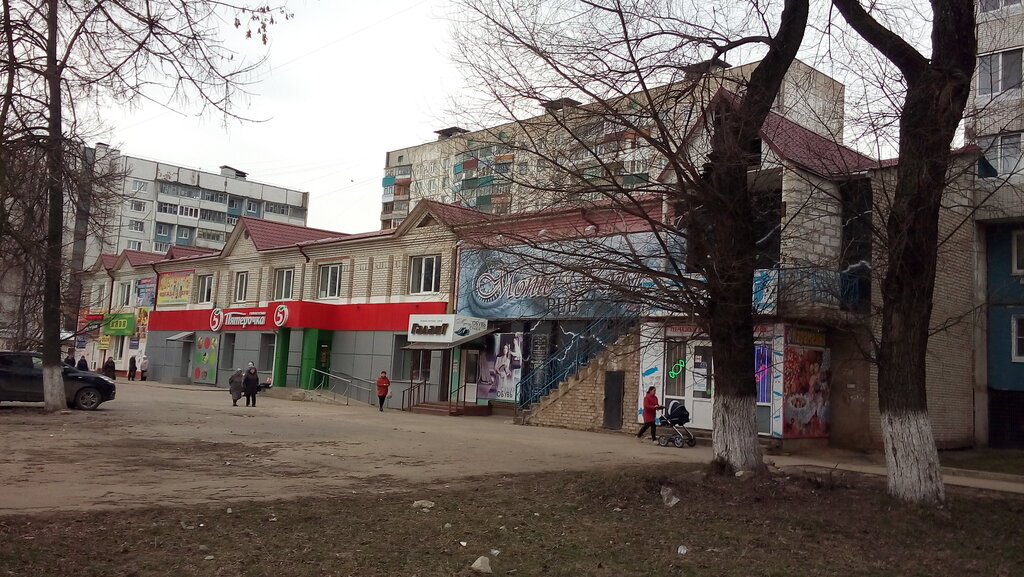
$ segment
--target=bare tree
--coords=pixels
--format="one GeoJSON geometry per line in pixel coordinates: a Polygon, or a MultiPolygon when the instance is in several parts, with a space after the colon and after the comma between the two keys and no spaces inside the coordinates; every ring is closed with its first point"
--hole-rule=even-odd
{"type": "Polygon", "coordinates": [[[711,340],[715,355],[714,456],[726,469],[763,470],[755,423],[754,324],[751,295],[759,248],[778,239],[778,225],[762,239],[752,225],[778,204],[777,190],[748,179],[751,156],[760,141],[760,133],[800,45],[807,24],[808,4],[803,0],[788,0],[778,5],[740,2],[726,7],[654,2],[496,2],[465,2],[457,34],[462,56],[486,101],[498,104],[484,120],[514,120],[512,134],[492,134],[497,145],[528,152],[546,167],[531,178],[514,177],[518,192],[509,202],[521,206],[527,196],[539,206],[570,201],[584,208],[600,203],[622,215],[623,221],[642,221],[641,229],[653,233],[642,248],[591,244],[586,250],[569,242],[562,250],[562,265],[608,288],[605,292],[670,311],[693,314],[711,340]],[[756,47],[763,56],[756,65],[721,75],[722,57],[756,47]],[[663,165],[655,182],[646,180],[650,168],[627,170],[626,162],[663,165]],[[523,118],[539,103],[550,113],[540,119],[523,118]],[[638,281],[631,287],[617,286],[629,273],[638,281]],[[597,262],[608,267],[609,274],[594,274],[597,262]],[[624,144],[636,147],[636,152],[609,149],[624,144]],[[604,141],[609,132],[619,136],[604,141]]]}
{"type": "Polygon", "coordinates": [[[227,1],[203,2],[191,0],[3,0],[2,28],[6,59],[4,70],[7,90],[0,110],[4,142],[18,137],[45,151],[46,194],[38,199],[48,206],[46,222],[42,316],[45,405],[50,412],[65,406],[60,364],[61,278],[66,189],[69,184],[65,144],[74,138],[78,105],[90,98],[110,97],[125,103],[139,97],[162,98],[179,103],[191,100],[230,116],[235,95],[256,65],[234,60],[235,55],[219,40],[224,18],[234,18],[234,26],[265,41],[268,28],[279,17],[290,17],[286,11],[266,5],[249,5],[227,1]]]}
{"type": "Polygon", "coordinates": [[[879,381],[878,394],[887,464],[889,493],[909,502],[936,504],[944,502],[944,486],[927,408],[925,372],[939,240],[939,215],[951,165],[950,148],[965,109],[975,65],[977,43],[975,33],[975,6],[972,0],[936,0],[932,2],[931,55],[927,57],[855,0],[833,0],[833,4],[855,31],[899,69],[907,86],[899,120],[899,153],[891,204],[886,213],[885,271],[881,286],[883,303],[878,358],[879,381]]]}

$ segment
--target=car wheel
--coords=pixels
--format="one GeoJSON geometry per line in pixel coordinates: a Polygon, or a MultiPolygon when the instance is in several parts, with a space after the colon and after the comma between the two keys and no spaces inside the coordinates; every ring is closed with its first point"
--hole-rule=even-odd
{"type": "Polygon", "coordinates": [[[94,410],[102,403],[102,396],[96,388],[90,387],[81,388],[76,394],[75,399],[75,406],[80,409],[85,410],[94,410]]]}

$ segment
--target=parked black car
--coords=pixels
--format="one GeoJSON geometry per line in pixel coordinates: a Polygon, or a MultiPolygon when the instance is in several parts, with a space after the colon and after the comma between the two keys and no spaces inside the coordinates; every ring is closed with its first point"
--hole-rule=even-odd
{"type": "MultiPolygon", "coordinates": [[[[43,388],[42,357],[38,353],[0,351],[0,401],[13,401],[42,402],[44,398],[43,388]]],[[[114,399],[117,388],[114,381],[102,375],[87,371],[82,371],[70,366],[62,365],[65,394],[68,406],[86,410],[95,410],[101,403],[114,399]]]]}

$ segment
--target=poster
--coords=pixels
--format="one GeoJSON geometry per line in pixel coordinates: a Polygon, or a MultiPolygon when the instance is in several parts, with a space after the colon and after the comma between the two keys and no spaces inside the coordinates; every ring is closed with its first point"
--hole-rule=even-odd
{"type": "Polygon", "coordinates": [[[156,277],[149,277],[138,280],[136,286],[136,306],[152,307],[155,301],[156,287],[156,277]]]}
{"type": "Polygon", "coordinates": [[[135,315],[132,313],[118,313],[114,314],[109,314],[104,316],[103,321],[102,333],[105,335],[112,335],[129,336],[134,334],[135,330],[135,315]]]}
{"type": "Polygon", "coordinates": [[[157,289],[156,306],[187,304],[190,302],[193,276],[194,270],[170,272],[160,274],[157,289]]]}
{"type": "Polygon", "coordinates": [[[498,333],[488,337],[487,344],[478,364],[477,387],[477,400],[483,399],[514,402],[518,400],[518,385],[522,377],[523,352],[523,333],[498,333]]]}
{"type": "Polygon", "coordinates": [[[192,379],[193,383],[216,384],[217,378],[217,361],[219,346],[219,335],[215,333],[197,333],[193,349],[192,370],[192,379]]]}
{"type": "Polygon", "coordinates": [[[140,339],[144,339],[147,338],[148,332],[148,323],[150,311],[150,307],[143,307],[141,306],[136,309],[135,316],[135,336],[140,339]]]}
{"type": "Polygon", "coordinates": [[[784,375],[783,438],[808,438],[827,437],[829,430],[830,358],[828,349],[788,346],[785,350],[784,375]]]}

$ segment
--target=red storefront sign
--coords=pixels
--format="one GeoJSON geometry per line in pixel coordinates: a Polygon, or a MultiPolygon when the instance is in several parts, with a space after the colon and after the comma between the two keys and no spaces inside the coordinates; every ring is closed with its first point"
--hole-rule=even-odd
{"type": "Polygon", "coordinates": [[[410,314],[444,314],[448,305],[444,302],[360,304],[338,305],[306,301],[271,302],[268,307],[178,310],[155,310],[150,313],[149,331],[217,330],[224,331],[273,331],[280,327],[313,328],[329,330],[380,330],[406,332],[410,314]]]}

